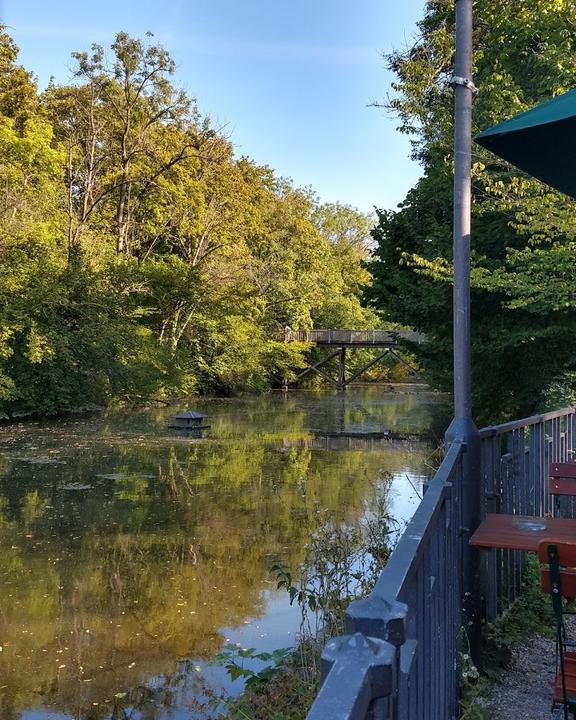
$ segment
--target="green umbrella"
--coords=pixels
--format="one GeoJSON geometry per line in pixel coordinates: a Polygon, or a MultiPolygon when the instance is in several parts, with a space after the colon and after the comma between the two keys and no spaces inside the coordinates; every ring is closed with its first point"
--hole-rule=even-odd
{"type": "Polygon", "coordinates": [[[570,91],[484,131],[476,137],[475,141],[534,177],[576,199],[576,89],[570,91]]]}

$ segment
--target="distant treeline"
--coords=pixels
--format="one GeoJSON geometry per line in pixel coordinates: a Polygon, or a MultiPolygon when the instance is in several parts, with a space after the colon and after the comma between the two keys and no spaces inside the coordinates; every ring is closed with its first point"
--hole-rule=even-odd
{"type": "Polygon", "coordinates": [[[195,101],[173,85],[174,61],[150,36],[144,42],[119,32],[108,57],[100,46],[73,55],[74,75],[69,86],[51,84],[41,95],[31,74],[18,64],[16,46],[0,25],[0,413],[45,412],[104,404],[115,398],[160,396],[198,391],[224,393],[264,389],[302,366],[303,345],[283,343],[283,327],[373,327],[375,315],[361,306],[360,296],[371,275],[364,268],[371,218],[346,205],[319,205],[311,190],[302,190],[245,157],[236,157],[230,140],[199,113],[195,101]]]}

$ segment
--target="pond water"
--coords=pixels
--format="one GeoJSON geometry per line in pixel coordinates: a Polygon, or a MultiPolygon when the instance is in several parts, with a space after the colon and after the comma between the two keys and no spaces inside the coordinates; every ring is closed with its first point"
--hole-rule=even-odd
{"type": "Polygon", "coordinates": [[[381,387],[357,387],[343,394],[295,392],[230,400],[194,399],[192,408],[208,414],[211,430],[203,440],[185,438],[167,428],[175,408],[113,412],[61,421],[0,426],[0,717],[4,720],[99,720],[130,717],[136,720],[178,720],[203,716],[196,706],[217,686],[236,693],[239,683],[230,684],[223,669],[206,662],[228,642],[269,650],[293,644],[300,614],[276,588],[270,566],[279,559],[294,569],[302,559],[304,547],[321,516],[345,523],[357,521],[384,492],[393,516],[407,520],[415,507],[423,479],[431,475],[431,447],[420,441],[361,438],[358,433],[420,433],[427,428],[434,395],[414,390],[390,391],[381,387]]]}

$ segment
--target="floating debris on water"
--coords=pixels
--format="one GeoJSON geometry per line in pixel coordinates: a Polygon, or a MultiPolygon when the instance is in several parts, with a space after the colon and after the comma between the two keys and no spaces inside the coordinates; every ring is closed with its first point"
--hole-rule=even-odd
{"type": "Polygon", "coordinates": [[[52,457],[40,456],[42,457],[23,457],[13,458],[19,461],[31,464],[60,465],[65,465],[68,463],[64,460],[52,457]]]}
{"type": "Polygon", "coordinates": [[[95,477],[100,479],[111,480],[124,480],[132,478],[151,479],[156,478],[156,475],[147,475],[136,473],[128,474],[130,473],[110,473],[106,474],[96,474],[95,477]]]}

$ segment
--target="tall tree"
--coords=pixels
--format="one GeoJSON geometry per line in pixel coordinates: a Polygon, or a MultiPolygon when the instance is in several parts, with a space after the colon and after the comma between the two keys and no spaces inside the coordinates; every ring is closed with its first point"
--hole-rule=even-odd
{"type": "Polygon", "coordinates": [[[78,114],[76,127],[72,126],[85,146],[79,157],[81,171],[70,177],[81,178],[80,186],[73,191],[80,199],[80,223],[85,213],[84,206],[93,207],[112,196],[115,205],[114,216],[117,253],[132,254],[138,252],[138,240],[133,232],[135,207],[159,178],[186,157],[192,145],[191,139],[182,132],[168,155],[158,153],[153,137],[160,129],[172,126],[185,129],[195,122],[197,115],[194,105],[184,92],[173,87],[170,79],[176,67],[167,51],[158,45],[147,44],[122,32],[117,35],[112,47],[114,58],[111,64],[107,62],[103,47],[95,44],[91,54],[83,52],[73,54],[77,64],[76,77],[86,84],[82,90],[84,98],[76,98],[76,104],[88,101],[83,112],[78,114]],[[94,151],[104,143],[107,163],[95,160],[94,151]],[[102,187],[99,192],[93,193],[96,168],[99,173],[102,187]]]}
{"type": "MultiPolygon", "coordinates": [[[[473,172],[472,313],[473,403],[480,422],[509,418],[542,407],[549,384],[574,366],[576,317],[566,278],[574,271],[574,203],[524,175],[480,148],[475,148],[473,172]]],[[[420,35],[413,47],[388,55],[388,65],[398,76],[386,104],[400,117],[400,130],[413,138],[413,155],[423,165],[423,176],[396,211],[381,211],[374,237],[378,245],[371,268],[375,285],[368,291],[371,302],[393,320],[416,327],[427,335],[428,343],[417,350],[434,384],[447,390],[451,385],[452,328],[451,295],[452,136],[450,79],[453,58],[454,8],[451,0],[429,0],[419,26],[420,35]]],[[[480,89],[474,105],[475,128],[479,130],[511,116],[574,85],[576,78],[576,59],[568,50],[576,41],[576,8],[573,3],[553,0],[504,0],[498,4],[480,0],[475,5],[475,83],[480,89]]]]}

